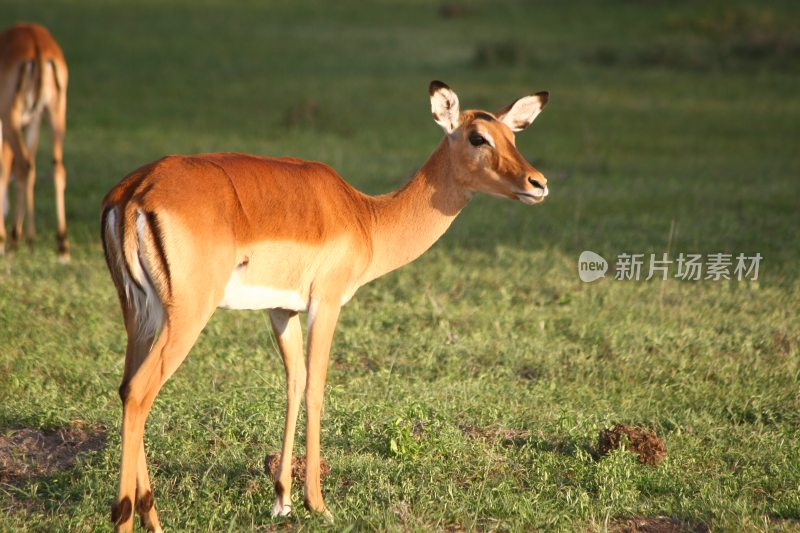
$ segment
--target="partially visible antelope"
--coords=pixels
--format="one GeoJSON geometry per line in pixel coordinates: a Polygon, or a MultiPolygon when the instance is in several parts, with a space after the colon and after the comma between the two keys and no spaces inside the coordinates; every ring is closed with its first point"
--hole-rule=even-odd
{"type": "MultiPolygon", "coordinates": [[[[62,50],[45,27],[35,24],[18,24],[0,33],[0,123],[3,129],[0,156],[0,210],[4,211],[8,203],[8,188],[10,176],[14,175],[17,185],[16,199],[9,246],[13,248],[17,245],[25,228],[26,239],[32,244],[35,238],[34,213],[34,187],[36,175],[36,160],[42,114],[47,113],[52,133],[54,179],[58,225],[57,234],[57,248],[60,261],[69,261],[69,246],[65,216],[64,197],[66,174],[63,162],[63,142],[66,129],[66,107],[68,70],[62,50]]],[[[6,239],[5,216],[0,226],[0,255],[4,252],[6,239]]]]}
{"type": "Polygon", "coordinates": [[[123,406],[121,470],[118,501],[112,508],[112,519],[118,531],[132,531],[134,510],[140,515],[143,526],[152,531],[161,531],[153,499],[143,443],[145,421],[159,390],[182,363],[215,309],[267,309],[285,367],[287,383],[287,405],[280,466],[276,477],[273,516],[285,516],[291,512],[291,462],[296,423],[303,392],[307,411],[304,503],[308,509],[331,516],[324,502],[320,484],[320,418],[330,348],[340,309],[362,285],[417,258],[438,240],[477,191],[530,204],[541,202],[548,194],[546,179],[516,150],[514,133],[528,127],[549,99],[546,91],[523,97],[495,114],[474,110],[460,112],[457,95],[445,84],[434,80],[429,89],[433,118],[447,133],[431,157],[402,189],[376,198],[360,193],[325,164],[289,158],[270,158],[234,153],[170,156],[137,169],[108,193],[102,204],[101,232],[108,266],[118,293],[128,337],[123,378],[119,391],[123,406]],[[300,312],[308,312],[308,348],[304,360],[300,312]]]}

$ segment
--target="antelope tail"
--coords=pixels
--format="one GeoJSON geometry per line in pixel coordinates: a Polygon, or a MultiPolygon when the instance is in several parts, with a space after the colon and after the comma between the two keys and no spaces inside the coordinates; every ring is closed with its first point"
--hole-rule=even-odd
{"type": "Polygon", "coordinates": [[[165,317],[165,305],[171,295],[171,281],[163,244],[155,213],[144,211],[129,203],[125,208],[117,205],[108,206],[103,212],[101,223],[101,235],[107,264],[118,293],[121,304],[135,315],[139,335],[154,337],[162,327],[165,317]]]}

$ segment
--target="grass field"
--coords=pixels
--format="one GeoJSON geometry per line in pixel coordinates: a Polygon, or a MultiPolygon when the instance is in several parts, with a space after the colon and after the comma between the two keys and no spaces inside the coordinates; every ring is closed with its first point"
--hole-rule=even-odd
{"type": "MultiPolygon", "coordinates": [[[[56,262],[49,147],[46,136],[39,153],[37,246],[0,259],[0,437],[8,440],[26,428],[44,433],[78,427],[101,443],[59,469],[30,464],[31,476],[0,470],[0,531],[106,531],[118,480],[124,328],[98,237],[99,201],[128,171],[165,154],[231,150],[326,161],[358,188],[372,194],[394,190],[432,152],[443,133],[431,120],[426,85],[441,78],[458,91],[463,106],[495,110],[521,95],[547,88],[552,100],[530,130],[517,138],[521,150],[551,181],[548,201],[534,208],[490,198],[476,198],[441,241],[418,261],[363,288],[343,311],[332,354],[322,431],[323,456],[331,468],[322,488],[337,522],[333,528],[301,508],[287,521],[269,518],[274,493],[263,460],[280,447],[284,407],[283,368],[264,312],[217,313],[178,373],[162,390],[150,416],[145,440],[162,524],[170,531],[367,530],[505,530],[622,531],[634,516],[696,531],[800,531],[800,246],[800,150],[800,5],[795,2],[511,2],[366,2],[82,1],[1,0],[0,27],[25,19],[46,24],[63,46],[71,70],[66,148],[67,206],[74,260],[64,267],[56,262]],[[761,253],[758,281],[599,281],[586,285],[577,278],[578,255],[585,249],[612,260],[621,253],[761,253]],[[623,450],[598,458],[597,434],[619,422],[647,426],[664,439],[668,453],[660,466],[647,467],[623,450]]],[[[0,447],[0,456],[25,464],[25,458],[0,447]]],[[[294,484],[294,502],[302,501],[302,485],[294,484]]]]}

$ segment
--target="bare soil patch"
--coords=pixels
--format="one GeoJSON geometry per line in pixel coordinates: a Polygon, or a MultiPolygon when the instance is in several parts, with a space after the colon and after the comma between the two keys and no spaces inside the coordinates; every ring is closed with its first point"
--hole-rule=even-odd
{"type": "Polygon", "coordinates": [[[80,454],[103,449],[107,438],[106,429],[98,424],[91,424],[77,420],[59,429],[45,431],[27,428],[9,430],[0,428],[0,482],[19,484],[34,478],[44,477],[72,468],[80,454]]]}
{"type": "MultiPolygon", "coordinates": [[[[306,458],[293,456],[292,459],[292,479],[297,482],[305,482],[306,458]]],[[[280,452],[275,452],[268,455],[265,460],[265,469],[275,480],[280,464],[280,452]]],[[[324,458],[321,458],[320,471],[321,478],[325,478],[330,473],[330,468],[324,458]]]]}
{"type": "Polygon", "coordinates": [[[600,432],[598,438],[598,453],[603,456],[618,448],[627,440],[626,446],[628,450],[636,454],[640,463],[653,466],[662,462],[666,454],[666,448],[664,442],[653,432],[644,428],[625,424],[618,424],[611,429],[605,429],[600,432]]]}

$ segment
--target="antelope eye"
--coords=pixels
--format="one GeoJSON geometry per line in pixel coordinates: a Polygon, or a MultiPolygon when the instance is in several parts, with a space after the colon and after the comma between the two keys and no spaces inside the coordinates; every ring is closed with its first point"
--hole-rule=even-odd
{"type": "Polygon", "coordinates": [[[484,137],[477,133],[472,133],[469,137],[469,142],[474,146],[480,146],[488,143],[488,142],[484,137]]]}

